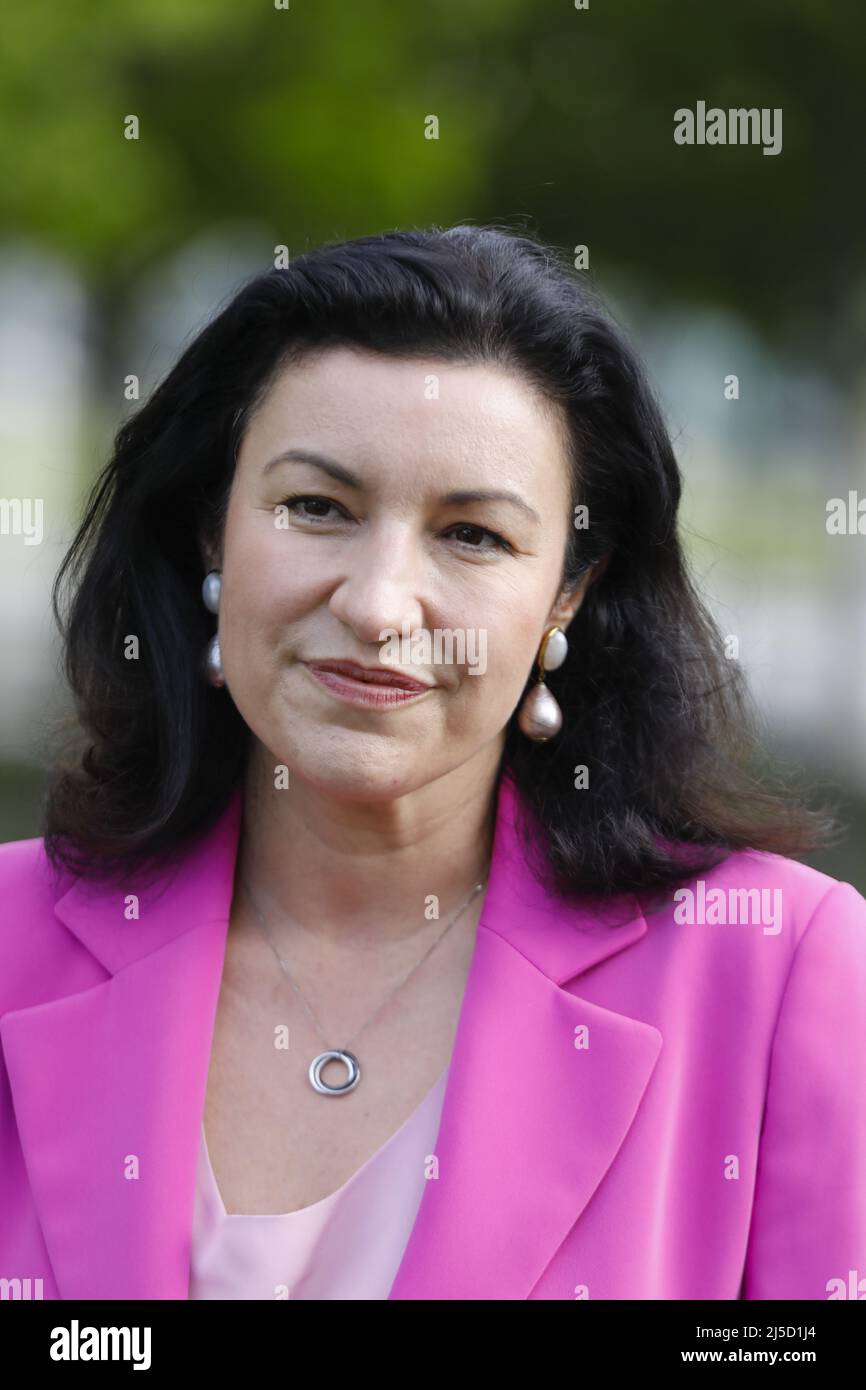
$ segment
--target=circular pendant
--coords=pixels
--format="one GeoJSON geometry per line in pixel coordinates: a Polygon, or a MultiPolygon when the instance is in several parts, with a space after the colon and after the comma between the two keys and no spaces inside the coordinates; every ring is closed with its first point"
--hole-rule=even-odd
{"type": "Polygon", "coordinates": [[[343,1050],[329,1050],[315,1057],[309,1068],[310,1083],[317,1092],[328,1095],[342,1095],[355,1088],[360,1079],[360,1069],[358,1060],[353,1053],[343,1050]],[[342,1085],[332,1086],[322,1079],[321,1072],[325,1065],[332,1060],[343,1062],[347,1069],[347,1079],[342,1085]]]}

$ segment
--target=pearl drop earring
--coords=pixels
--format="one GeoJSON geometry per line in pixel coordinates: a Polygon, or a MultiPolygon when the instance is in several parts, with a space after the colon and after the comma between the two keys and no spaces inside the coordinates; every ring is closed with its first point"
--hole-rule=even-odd
{"type": "MultiPolygon", "coordinates": [[[[225,685],[218,634],[215,632],[208,645],[206,659],[206,671],[208,681],[217,688],[225,685]]],[[[221,571],[213,570],[206,575],[202,585],[202,599],[207,610],[214,614],[218,614],[221,589],[221,571]]]]}
{"type": "Polygon", "coordinates": [[[568,644],[564,631],[557,625],[546,630],[541,642],[537,658],[538,674],[537,682],[522,701],[518,716],[518,726],[525,735],[536,742],[545,742],[558,733],[562,726],[562,712],[557,701],[545,684],[544,677],[546,672],[559,668],[565,660],[568,652],[568,644]]]}

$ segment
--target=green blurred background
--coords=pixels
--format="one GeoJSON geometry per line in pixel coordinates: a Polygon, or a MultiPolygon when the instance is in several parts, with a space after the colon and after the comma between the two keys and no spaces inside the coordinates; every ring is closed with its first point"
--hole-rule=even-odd
{"type": "Polygon", "coordinates": [[[61,7],[40,0],[6,13],[0,57],[0,431],[0,498],[43,498],[45,536],[37,546],[6,530],[0,536],[0,840],[37,835],[50,723],[67,708],[48,593],[88,488],[126,411],[125,378],[136,375],[144,397],[191,337],[248,275],[270,266],[281,244],[294,256],[320,241],[397,228],[471,221],[530,228],[572,256],[586,245],[591,278],[643,354],[658,390],[685,476],[684,531],[700,585],[725,634],[736,635],[772,748],[821,793],[836,791],[848,829],[836,848],[809,861],[866,891],[866,535],[827,533],[827,500],[866,492],[866,200],[863,195],[864,31],[861,0],[840,0],[825,8],[795,0],[688,7],[670,0],[543,4],[535,0],[434,0],[398,6],[391,0],[292,0],[285,5],[217,0],[71,0],[61,7]],[[698,105],[782,110],[783,149],[775,156],[754,145],[677,145],[673,112],[698,105]],[[739,377],[739,399],[725,398],[727,375],[739,377]],[[124,138],[134,115],[139,138],[124,138]]]}

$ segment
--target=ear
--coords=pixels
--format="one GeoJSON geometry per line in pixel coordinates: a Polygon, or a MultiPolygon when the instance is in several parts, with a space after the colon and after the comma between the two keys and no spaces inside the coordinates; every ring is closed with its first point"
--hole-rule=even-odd
{"type": "Polygon", "coordinates": [[[611,556],[608,552],[602,559],[591,566],[575,587],[561,592],[550,612],[548,626],[556,625],[565,630],[579,609],[589,588],[604,572],[608,565],[611,556]]]}
{"type": "Polygon", "coordinates": [[[218,548],[211,539],[199,532],[198,541],[198,548],[205,575],[212,570],[221,568],[221,556],[218,548]]]}

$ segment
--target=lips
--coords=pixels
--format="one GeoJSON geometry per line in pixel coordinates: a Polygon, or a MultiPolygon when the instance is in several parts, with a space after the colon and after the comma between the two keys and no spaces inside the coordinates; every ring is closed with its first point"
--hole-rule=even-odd
{"type": "Polygon", "coordinates": [[[310,661],[306,664],[313,670],[329,672],[368,684],[391,687],[419,693],[429,688],[429,686],[402,673],[386,668],[368,668],[350,661],[310,661]]]}

